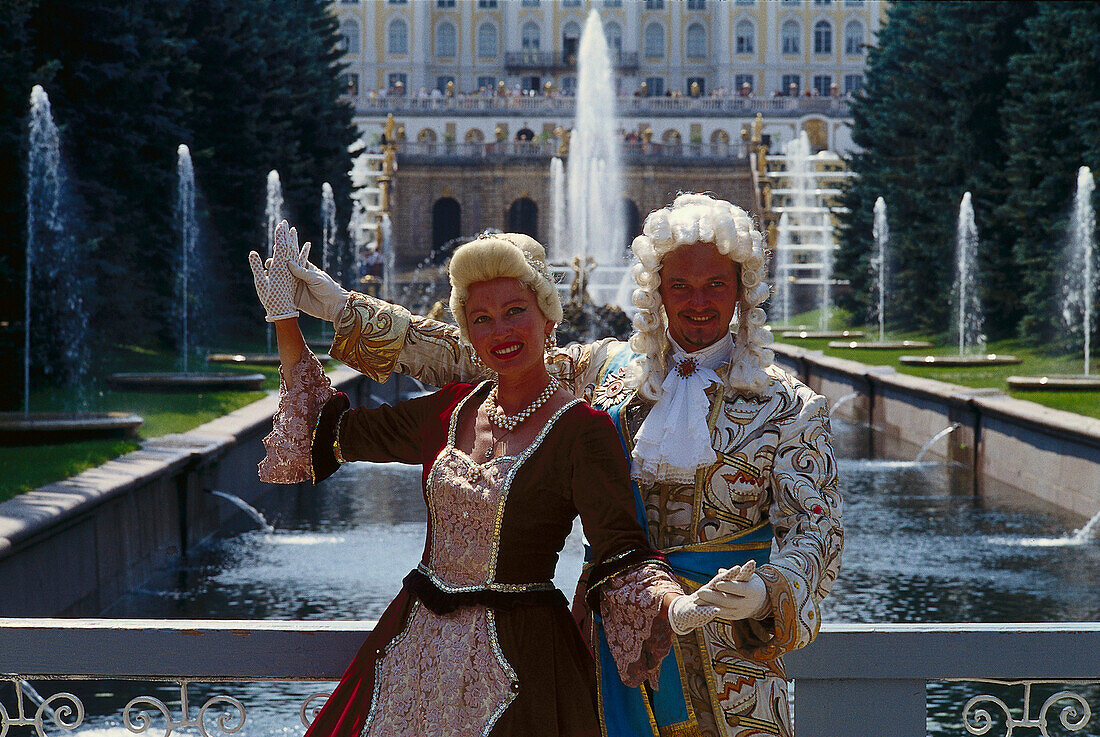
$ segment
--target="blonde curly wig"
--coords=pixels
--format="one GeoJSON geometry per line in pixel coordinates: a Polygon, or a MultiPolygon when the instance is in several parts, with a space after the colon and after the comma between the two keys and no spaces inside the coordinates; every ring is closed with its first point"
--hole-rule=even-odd
{"type": "Polygon", "coordinates": [[[635,366],[639,391],[647,398],[657,399],[668,370],[667,357],[670,347],[667,329],[667,317],[659,291],[662,262],[666,255],[681,246],[700,242],[713,243],[718,250],[740,266],[740,297],[729,327],[734,337],[734,355],[725,380],[729,388],[765,395],[770,380],[764,369],[774,361],[771,332],[765,330],[766,314],[760,306],[769,296],[769,286],[763,281],[766,271],[765,240],[746,212],[728,202],[702,194],[685,193],[677,196],[671,206],[651,212],[644,222],[643,234],[633,239],[632,248],[639,262],[634,266],[633,275],[638,287],[633,294],[633,303],[638,309],[634,319],[635,331],[630,340],[632,350],[644,356],[635,366]]]}
{"type": "Polygon", "coordinates": [[[538,305],[544,316],[556,325],[561,322],[563,314],[562,306],[547,266],[545,250],[536,240],[524,234],[505,233],[480,236],[456,249],[448,267],[451,290],[449,305],[463,340],[470,342],[465,311],[469,285],[502,277],[516,278],[534,293],[538,305]]]}

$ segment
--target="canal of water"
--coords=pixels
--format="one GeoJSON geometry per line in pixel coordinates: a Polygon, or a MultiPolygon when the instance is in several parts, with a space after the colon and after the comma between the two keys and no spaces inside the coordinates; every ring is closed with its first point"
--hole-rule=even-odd
{"type": "MultiPolygon", "coordinates": [[[[824,622],[1052,622],[1100,620],[1100,542],[1072,539],[1082,520],[1067,518],[1025,494],[976,498],[969,470],[952,464],[865,459],[866,429],[836,421],[833,429],[843,488],[846,544],[841,575],[823,607],[824,622]]],[[[117,617],[217,618],[330,620],[378,618],[421,553],[426,526],[418,466],[352,464],[310,493],[300,496],[292,513],[268,513],[276,532],[249,532],[224,539],[189,553],[183,565],[121,599],[103,615],[117,617]]],[[[247,722],[240,734],[261,737],[301,734],[297,711],[304,695],[319,689],[306,684],[244,684],[232,687],[232,694],[249,703],[247,722]]],[[[120,708],[140,688],[167,701],[180,699],[178,688],[99,683],[80,734],[122,736],[120,708]]],[[[991,691],[984,685],[935,683],[929,685],[929,736],[964,735],[960,713],[968,697],[991,691]]],[[[570,595],[580,567],[580,542],[576,529],[564,551],[555,582],[570,595]]],[[[192,688],[191,702],[200,704],[207,695],[231,690],[226,683],[192,688]]],[[[1100,735],[1100,714],[1076,735],[1100,735]]],[[[1021,707],[1019,691],[997,691],[1012,707],[1021,707]]],[[[1098,712],[1100,689],[1090,686],[1082,691],[1098,712]]],[[[889,718],[887,704],[882,714],[867,719],[889,718]]],[[[150,734],[163,734],[154,721],[150,734]]]]}

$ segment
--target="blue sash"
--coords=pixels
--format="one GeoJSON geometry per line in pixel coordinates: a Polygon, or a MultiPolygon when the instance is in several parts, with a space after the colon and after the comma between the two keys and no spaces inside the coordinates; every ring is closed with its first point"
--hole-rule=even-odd
{"type": "MultiPolygon", "coordinates": [[[[658,690],[654,691],[645,686],[629,689],[622,682],[607,641],[598,612],[592,612],[597,624],[598,653],[596,659],[601,721],[605,737],[637,737],[645,735],[658,736],[658,728],[681,726],[685,734],[697,734],[695,719],[681,674],[682,662],[677,642],[661,665],[658,690]]],[[[693,590],[709,581],[720,569],[742,564],[753,558],[759,565],[768,562],[773,532],[770,524],[764,523],[721,539],[663,550],[674,572],[686,589],[693,590]]],[[[633,394],[618,404],[606,409],[618,431],[624,452],[629,458],[629,448],[622,411],[633,394]]],[[[637,355],[624,349],[610,360],[601,371],[600,380],[625,365],[637,355]]],[[[636,483],[632,482],[638,523],[646,530],[647,525],[641,493],[636,483]]]]}

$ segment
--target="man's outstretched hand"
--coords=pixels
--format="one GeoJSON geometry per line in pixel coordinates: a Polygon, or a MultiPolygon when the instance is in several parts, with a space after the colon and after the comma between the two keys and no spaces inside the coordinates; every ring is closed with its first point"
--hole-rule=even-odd
{"type": "Polygon", "coordinates": [[[307,314],[334,323],[346,303],[350,293],[338,284],[331,276],[308,261],[310,245],[308,242],[301,251],[299,260],[289,262],[289,272],[294,278],[293,302],[296,307],[307,314]]]}

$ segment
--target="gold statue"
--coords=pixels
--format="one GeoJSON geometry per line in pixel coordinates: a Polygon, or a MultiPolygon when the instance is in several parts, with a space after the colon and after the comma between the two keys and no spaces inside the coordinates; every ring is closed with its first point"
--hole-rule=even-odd
{"type": "Polygon", "coordinates": [[[506,132],[501,125],[496,126],[494,131],[495,137],[498,142],[503,142],[506,136],[506,132]]]}
{"type": "Polygon", "coordinates": [[[591,300],[587,290],[589,275],[597,265],[596,259],[588,255],[583,262],[578,254],[572,261],[572,268],[575,275],[570,287],[570,303],[578,305],[590,304],[591,300]]]}
{"type": "Polygon", "coordinates": [[[383,139],[383,144],[393,144],[396,140],[396,122],[392,113],[389,113],[384,124],[383,139]]]}
{"type": "Polygon", "coordinates": [[[571,131],[560,126],[559,126],[554,129],[554,134],[559,140],[559,146],[557,152],[557,156],[562,157],[568,156],[570,143],[571,131]]]}
{"type": "Polygon", "coordinates": [[[765,212],[770,212],[772,209],[772,189],[770,183],[765,182],[762,187],[763,204],[765,212]]]}
{"type": "Polygon", "coordinates": [[[761,113],[757,113],[751,125],[751,139],[752,143],[760,144],[762,141],[763,117],[761,113]]]}
{"type": "Polygon", "coordinates": [[[438,321],[443,321],[444,319],[445,308],[443,302],[437,300],[431,307],[427,316],[430,319],[438,321]]]}

